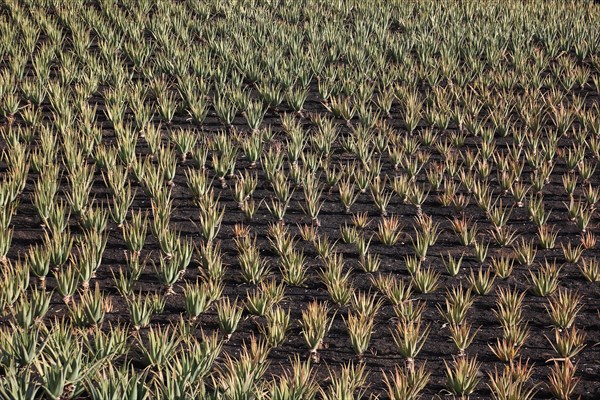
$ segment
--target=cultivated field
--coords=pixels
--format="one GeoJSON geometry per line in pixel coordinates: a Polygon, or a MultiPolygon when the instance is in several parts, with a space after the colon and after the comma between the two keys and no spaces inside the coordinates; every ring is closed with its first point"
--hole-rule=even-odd
{"type": "Polygon", "coordinates": [[[106,400],[181,399],[263,400],[435,399],[458,398],[510,400],[600,398],[600,213],[600,5],[589,1],[209,0],[0,0],[0,399],[106,400]]]}

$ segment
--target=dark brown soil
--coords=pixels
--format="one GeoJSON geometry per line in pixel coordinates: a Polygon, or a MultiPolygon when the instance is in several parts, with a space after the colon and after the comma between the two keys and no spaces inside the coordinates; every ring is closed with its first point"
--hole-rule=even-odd
{"type": "MultiPolygon", "coordinates": [[[[457,212],[451,207],[442,207],[435,200],[435,193],[431,192],[422,210],[440,224],[442,233],[436,245],[429,249],[426,263],[442,273],[441,285],[434,293],[416,296],[427,303],[424,318],[431,330],[425,345],[416,360],[417,366],[425,362],[432,375],[423,398],[446,398],[444,362],[449,362],[456,353],[436,305],[443,304],[446,288],[465,282],[470,267],[478,267],[472,248],[461,246],[451,229],[449,219],[457,212]],[[445,271],[440,255],[466,253],[462,270],[456,277],[450,277],[445,271]]],[[[590,400],[600,398],[600,323],[598,312],[600,305],[600,286],[585,280],[575,265],[564,264],[559,285],[579,291],[584,304],[577,318],[576,326],[587,334],[586,347],[575,359],[579,381],[575,397],[590,400]]],[[[310,278],[306,288],[287,287],[283,307],[290,307],[293,325],[284,345],[271,351],[269,373],[275,375],[289,366],[289,359],[295,354],[308,357],[300,331],[301,310],[311,299],[328,300],[328,293],[317,276],[321,264],[311,243],[299,241],[310,265],[310,278]]],[[[552,398],[546,383],[553,352],[547,338],[554,335],[545,307],[548,299],[536,297],[528,292],[525,298],[524,316],[529,325],[530,335],[521,353],[524,359],[530,359],[535,367],[533,382],[539,389],[536,398],[552,398]]],[[[378,314],[369,352],[365,357],[369,378],[369,392],[385,398],[382,374],[404,363],[393,343],[390,328],[394,322],[394,311],[387,303],[378,314]]],[[[559,244],[577,243],[580,236],[578,228],[568,219],[564,203],[569,200],[562,186],[561,177],[566,170],[562,160],[558,160],[549,184],[544,188],[546,211],[552,210],[549,224],[559,228],[560,232],[556,247],[550,250],[538,250],[536,261],[555,257],[559,263],[565,261],[559,244]]],[[[477,298],[468,316],[469,323],[480,329],[467,353],[482,362],[482,375],[501,365],[488,347],[502,332],[493,312],[495,297],[493,292],[477,298]]],[[[234,224],[244,222],[244,215],[236,206],[230,190],[214,187],[227,211],[219,235],[227,266],[224,296],[243,299],[250,285],[243,284],[236,258],[236,250],[231,238],[234,224]]],[[[113,298],[114,311],[106,316],[105,328],[110,321],[128,323],[129,317],[126,304],[114,288],[111,271],[125,264],[125,247],[120,229],[111,221],[109,226],[110,236],[95,283],[113,298]]],[[[391,272],[406,279],[410,279],[403,257],[413,253],[410,238],[416,208],[393,196],[388,212],[400,216],[404,227],[403,242],[388,248],[373,240],[371,251],[382,256],[381,272],[391,272]]],[[[8,258],[15,259],[31,245],[41,241],[43,230],[31,201],[35,172],[30,174],[16,214],[13,218],[14,236],[8,258]]],[[[334,323],[321,352],[321,363],[315,366],[320,382],[327,382],[329,369],[352,360],[356,360],[343,319],[348,310],[334,307],[336,312],[334,323]]],[[[194,204],[183,173],[187,165],[179,165],[173,189],[174,207],[172,226],[198,243],[201,239],[196,227],[198,209],[194,204]]],[[[319,234],[339,239],[339,227],[350,220],[339,201],[336,189],[324,192],[324,204],[321,212],[319,234]]],[[[280,280],[275,253],[271,251],[266,238],[267,226],[274,220],[263,203],[253,221],[246,222],[258,239],[258,244],[272,266],[273,275],[280,280]]],[[[361,271],[354,246],[338,242],[337,249],[343,253],[348,267],[352,269],[352,285],[360,291],[373,290],[369,275],[361,271]]],[[[252,334],[259,334],[258,326],[263,319],[245,315],[238,330],[224,348],[224,352],[235,355],[252,334]]],[[[153,318],[152,324],[164,324],[178,319],[185,311],[181,287],[175,287],[175,294],[168,297],[165,311],[153,318]]],[[[510,222],[522,238],[529,240],[537,236],[525,207],[513,209],[510,222]]],[[[285,219],[293,232],[297,232],[296,224],[310,223],[298,204],[303,201],[302,191],[296,190],[285,219]]],[[[528,267],[517,266],[508,280],[496,280],[495,287],[515,287],[525,292],[528,288],[528,267]]],[[[372,220],[368,230],[375,229],[379,215],[368,193],[360,195],[351,212],[368,212],[372,220]]],[[[481,238],[485,238],[490,225],[482,211],[471,203],[464,213],[479,225],[481,238]]],[[[141,278],[137,287],[149,292],[163,290],[149,266],[141,278]]],[[[199,319],[197,327],[207,333],[218,330],[213,307],[199,319]]],[[[92,195],[96,202],[106,202],[109,195],[101,176],[97,171],[92,195]]],[[[65,315],[66,308],[55,292],[47,321],[65,315]]],[[[133,183],[138,190],[131,209],[150,209],[150,203],[139,184],[133,183]]],[[[256,200],[267,199],[273,194],[266,185],[262,171],[258,166],[259,186],[255,194],[256,200]]],[[[158,260],[160,251],[155,239],[149,235],[142,255],[151,254],[151,260],[158,260]]],[[[212,110],[201,129],[208,136],[221,127],[212,110]]],[[[471,399],[488,399],[492,395],[485,384],[488,380],[485,375],[471,399]]],[[[324,112],[325,108],[318,102],[314,87],[305,108],[309,112],[324,112]]],[[[194,281],[199,272],[194,260],[181,283],[194,281]]],[[[283,110],[266,116],[264,124],[271,124],[276,131],[280,130],[278,116],[283,110]]],[[[388,122],[397,129],[403,130],[396,105],[388,122]]],[[[102,121],[106,141],[115,140],[109,121],[102,121]]],[[[509,251],[492,243],[486,265],[491,257],[509,251]]],[[[495,192],[505,205],[512,202],[510,195],[501,195],[494,178],[495,192]]],[[[383,173],[393,177],[395,172],[384,155],[383,173]]],[[[173,121],[173,127],[190,126],[182,114],[173,121]]],[[[336,143],[333,161],[348,158],[336,143]]],[[[599,236],[598,217],[596,212],[590,225],[593,233],[599,236]]],[[[600,257],[598,248],[584,251],[584,257],[600,257]]],[[[148,154],[144,140],[139,140],[137,154],[148,154]]],[[[81,233],[75,219],[71,217],[71,233],[81,233]]],[[[600,171],[596,171],[591,182],[594,186],[600,185],[600,171]]],[[[241,157],[237,165],[238,171],[250,167],[241,157]]],[[[476,150],[477,140],[469,137],[467,147],[476,150]]],[[[431,162],[442,158],[432,146],[431,162]]],[[[597,94],[589,93],[588,102],[598,102],[597,94]]],[[[55,287],[54,278],[48,277],[48,290],[55,287]]],[[[244,130],[243,119],[239,118],[235,122],[240,130],[244,130]]],[[[522,177],[528,182],[530,170],[526,166],[522,177]]],[[[428,185],[422,172],[418,179],[419,184],[428,185]]],[[[440,133],[442,138],[453,131],[453,127],[440,133]]],[[[561,140],[559,147],[569,145],[568,141],[561,140]]],[[[67,188],[63,177],[63,191],[67,188]]]]}

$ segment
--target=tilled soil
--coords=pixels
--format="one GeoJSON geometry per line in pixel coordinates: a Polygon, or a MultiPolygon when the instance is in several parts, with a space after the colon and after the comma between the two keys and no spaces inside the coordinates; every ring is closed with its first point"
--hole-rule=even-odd
{"type": "MultiPolygon", "coordinates": [[[[432,377],[424,392],[424,398],[444,398],[449,394],[445,389],[444,362],[450,362],[456,352],[449,338],[449,331],[436,307],[444,304],[445,290],[453,285],[466,284],[470,268],[479,268],[471,247],[461,246],[448,221],[457,213],[453,208],[440,206],[432,190],[422,210],[440,224],[441,234],[436,244],[429,249],[425,265],[430,265],[441,273],[439,289],[429,294],[415,294],[415,298],[426,302],[424,321],[431,331],[416,361],[417,366],[425,363],[432,377]],[[461,272],[455,277],[448,276],[440,256],[450,253],[456,255],[465,254],[461,272]]],[[[575,359],[579,381],[575,394],[583,400],[600,398],[600,353],[598,345],[600,341],[600,289],[597,283],[586,282],[576,265],[564,264],[560,274],[560,286],[578,291],[584,304],[576,320],[576,327],[586,333],[586,347],[575,359]]],[[[252,285],[243,284],[231,232],[235,224],[244,223],[249,226],[265,258],[269,261],[273,275],[280,281],[277,257],[271,249],[266,236],[267,228],[274,220],[263,203],[253,221],[246,221],[233,199],[230,185],[224,189],[215,181],[215,193],[226,210],[219,236],[227,268],[224,295],[242,300],[252,285]]],[[[303,307],[313,299],[328,301],[329,297],[317,274],[322,264],[310,242],[298,241],[307,258],[310,278],[305,288],[287,287],[282,307],[290,309],[293,325],[285,343],[271,351],[269,373],[275,376],[288,367],[290,358],[297,353],[304,359],[310,357],[303,341],[299,322],[303,307]]],[[[547,298],[536,297],[528,291],[524,302],[524,318],[528,323],[530,334],[521,352],[523,359],[529,359],[535,368],[532,380],[539,390],[535,398],[552,398],[547,386],[547,378],[554,354],[548,339],[555,335],[546,311],[547,298]]],[[[494,313],[494,289],[489,295],[477,296],[467,320],[479,330],[467,353],[481,361],[482,380],[471,399],[489,399],[491,394],[485,383],[488,379],[486,374],[501,366],[489,347],[502,332],[494,313]]],[[[382,373],[404,364],[396,349],[390,330],[395,322],[395,313],[387,302],[378,313],[370,347],[364,359],[369,376],[368,392],[385,398],[382,373]]],[[[559,159],[550,180],[543,190],[546,212],[553,210],[548,223],[560,229],[556,246],[549,250],[538,249],[536,262],[555,258],[559,264],[565,262],[560,245],[569,242],[578,243],[581,234],[574,223],[569,221],[565,204],[569,199],[562,186],[561,176],[567,169],[559,159]]],[[[109,225],[110,236],[97,277],[91,282],[111,296],[115,308],[106,317],[104,328],[111,322],[129,323],[127,306],[114,287],[112,273],[125,263],[125,247],[120,229],[111,221],[109,225]]],[[[403,226],[402,241],[394,246],[384,246],[374,239],[369,250],[381,256],[381,271],[410,280],[403,256],[414,254],[410,239],[416,208],[393,195],[388,214],[400,216],[403,226]]],[[[319,382],[326,383],[330,369],[336,371],[340,364],[358,360],[352,349],[344,319],[348,308],[331,306],[335,313],[334,322],[320,353],[320,363],[314,365],[319,382]]],[[[14,236],[8,258],[16,259],[32,244],[41,242],[43,230],[30,198],[37,174],[30,173],[16,214],[13,218],[14,236]]],[[[174,210],[170,225],[198,244],[202,240],[197,228],[198,210],[186,185],[184,171],[191,163],[179,165],[172,192],[174,210]]],[[[340,227],[350,221],[351,215],[345,213],[335,188],[323,192],[324,203],[320,216],[319,233],[337,241],[340,227]]],[[[165,311],[152,318],[152,325],[177,321],[185,311],[182,286],[185,281],[193,282],[199,274],[198,263],[194,260],[173,295],[168,296],[165,311]]],[[[370,275],[361,271],[354,245],[340,243],[335,248],[344,255],[347,267],[352,269],[352,284],[356,290],[375,292],[370,275]]],[[[239,328],[225,346],[224,353],[235,355],[252,334],[260,335],[258,327],[265,319],[245,314],[239,328]]],[[[537,241],[536,229],[529,219],[527,208],[514,207],[508,224],[517,230],[520,238],[537,241]]],[[[311,223],[300,207],[303,200],[302,189],[297,189],[284,219],[292,232],[297,233],[297,224],[311,223]]],[[[515,287],[522,291],[528,290],[529,267],[517,265],[507,280],[496,279],[494,287],[515,287]]],[[[367,230],[374,233],[380,216],[368,193],[361,194],[352,208],[352,213],[367,212],[372,220],[367,230]]],[[[463,213],[479,226],[479,240],[492,240],[486,232],[491,226],[485,215],[472,201],[463,213]]],[[[163,290],[149,265],[136,286],[148,293],[163,290]]],[[[214,306],[199,318],[196,327],[208,334],[218,329],[214,306]]],[[[95,177],[91,197],[97,202],[108,202],[109,194],[98,171],[95,177]]],[[[66,314],[68,310],[56,292],[46,319],[51,321],[66,314]]],[[[137,192],[131,209],[150,209],[150,201],[139,184],[131,181],[137,192]]],[[[273,194],[258,166],[259,185],[254,195],[255,200],[269,199],[273,194]]],[[[303,120],[308,128],[310,123],[306,116],[312,112],[326,112],[318,101],[313,87],[303,120]]],[[[160,250],[155,238],[149,235],[141,257],[150,254],[150,260],[158,261],[160,250]]],[[[203,134],[211,135],[221,127],[212,111],[201,128],[203,134]]],[[[492,241],[485,267],[491,257],[512,252],[511,248],[498,247],[492,241]]],[[[494,193],[506,204],[512,204],[511,195],[500,194],[494,171],[491,180],[494,193]]],[[[280,131],[279,118],[282,111],[265,116],[265,123],[280,131]]],[[[401,131],[400,112],[395,106],[387,122],[401,131]]],[[[169,129],[192,127],[183,116],[178,115],[169,129]]],[[[115,139],[109,121],[101,121],[107,143],[115,139]]],[[[396,172],[384,154],[382,173],[393,177],[396,172]]],[[[332,160],[346,160],[348,156],[336,142],[332,160]]],[[[595,211],[589,230],[598,236],[598,217],[595,211]]],[[[422,146],[433,153],[430,162],[443,159],[433,147],[422,146]]],[[[585,258],[599,257],[599,249],[584,250],[585,258]]],[[[240,156],[236,169],[243,171],[250,164],[240,156]]],[[[139,140],[137,154],[148,154],[144,140],[139,140]]],[[[476,150],[478,143],[470,136],[465,147],[476,150]]],[[[600,186],[600,171],[596,171],[590,184],[600,186]]],[[[71,232],[77,234],[82,231],[71,217],[71,232]]],[[[424,168],[416,181],[427,187],[424,168]]],[[[452,127],[439,133],[441,140],[457,129],[452,127]]],[[[598,95],[588,93],[587,101],[598,101],[598,95]]],[[[48,277],[48,290],[55,287],[54,278],[48,277]]],[[[237,129],[244,130],[242,118],[236,120],[237,129]]],[[[527,182],[530,171],[526,165],[523,176],[527,182]]],[[[348,128],[339,120],[343,137],[348,128]]],[[[507,141],[499,137],[498,148],[507,141]]],[[[64,176],[61,190],[68,188],[64,176]]],[[[569,144],[563,138],[558,147],[569,144]]]]}

